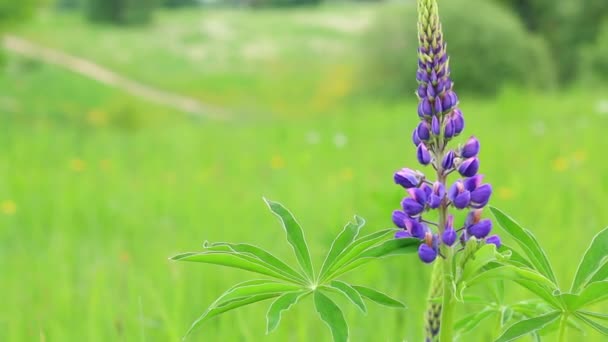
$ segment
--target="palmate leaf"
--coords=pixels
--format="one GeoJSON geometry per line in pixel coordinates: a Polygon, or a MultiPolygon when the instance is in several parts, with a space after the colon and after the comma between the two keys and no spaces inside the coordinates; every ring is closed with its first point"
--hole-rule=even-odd
{"type": "Polygon", "coordinates": [[[299,264],[311,282],[314,278],[314,273],[310,254],[304,235],[303,230],[295,219],[291,212],[279,203],[264,199],[264,200],[270,209],[281,221],[283,227],[287,235],[287,239],[293,249],[299,264]]]}
{"type": "Polygon", "coordinates": [[[495,342],[505,342],[514,340],[525,335],[530,334],[541,329],[555,321],[561,316],[561,312],[557,311],[554,311],[547,314],[536,317],[523,320],[516,323],[512,325],[505,330],[500,337],[497,338],[495,342]]]}
{"type": "Polygon", "coordinates": [[[323,264],[319,277],[315,280],[315,274],[302,229],[288,210],[278,203],[266,200],[271,211],[279,217],[287,236],[287,240],[293,249],[302,271],[297,270],[262,248],[247,243],[205,243],[203,252],[184,253],[170,258],[173,260],[206,263],[241,269],[271,277],[278,280],[254,280],[237,284],[222,294],[192,325],[188,334],[208,320],[219,315],[244,306],[270,299],[274,299],[267,312],[267,334],[277,329],[284,313],[309,294],[313,294],[316,311],[322,319],[330,328],[334,341],[342,342],[348,340],[348,327],[341,310],[324,292],[338,293],[344,296],[365,313],[367,309],[364,298],[388,307],[405,308],[404,304],[376,290],[360,286],[355,286],[334,279],[339,275],[343,274],[373,260],[388,256],[415,252],[420,243],[419,239],[392,239],[395,229],[388,229],[372,233],[362,237],[358,237],[365,220],[356,216],[355,221],[348,224],[333,242],[323,264]]]}
{"type": "Polygon", "coordinates": [[[579,309],[590,305],[595,304],[608,300],[608,281],[602,281],[598,282],[592,283],[583,289],[579,295],[572,295],[568,296],[568,305],[570,310],[574,311],[579,309]]]}
{"type": "Polygon", "coordinates": [[[583,287],[589,283],[598,272],[602,270],[603,267],[607,267],[608,263],[608,228],[605,228],[594,237],[591,243],[579,265],[571,288],[571,293],[577,293],[581,291],[583,287]]]}
{"type": "Polygon", "coordinates": [[[330,328],[334,342],[347,342],[349,334],[347,323],[341,310],[331,299],[319,291],[314,291],[314,302],[316,310],[319,316],[326,325],[330,328]]]}
{"type": "Polygon", "coordinates": [[[523,228],[511,218],[495,207],[490,207],[490,208],[498,223],[508,234],[514,238],[517,243],[527,256],[534,267],[542,274],[556,284],[556,279],[551,266],[545,253],[534,236],[531,232],[523,228]]]}
{"type": "Polygon", "coordinates": [[[290,309],[294,305],[301,299],[312,292],[308,290],[301,290],[301,291],[285,293],[276,299],[271,305],[268,310],[267,315],[267,334],[273,332],[278,326],[281,320],[282,313],[290,309]]]}

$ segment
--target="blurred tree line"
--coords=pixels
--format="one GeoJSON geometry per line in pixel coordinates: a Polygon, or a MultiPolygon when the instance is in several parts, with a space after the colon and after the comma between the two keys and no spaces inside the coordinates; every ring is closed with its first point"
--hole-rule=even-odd
{"type": "MultiPolygon", "coordinates": [[[[530,88],[550,88],[570,85],[576,82],[607,82],[608,75],[608,0],[438,0],[441,8],[441,15],[448,44],[448,51],[453,59],[458,61],[457,67],[453,69],[453,77],[459,90],[477,93],[492,94],[507,86],[530,88]]],[[[364,77],[366,84],[362,87],[364,91],[377,91],[379,95],[401,96],[415,88],[415,79],[404,79],[402,75],[414,75],[416,66],[416,27],[410,23],[416,20],[415,0],[410,0],[394,6],[389,6],[378,18],[363,42],[364,77]]]]}

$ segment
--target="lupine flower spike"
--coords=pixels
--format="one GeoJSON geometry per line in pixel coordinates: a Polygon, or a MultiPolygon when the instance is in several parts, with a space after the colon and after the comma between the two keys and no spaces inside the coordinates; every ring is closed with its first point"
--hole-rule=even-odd
{"type": "MultiPolygon", "coordinates": [[[[394,237],[399,238],[417,237],[423,241],[419,248],[419,257],[425,263],[431,263],[446,255],[441,252],[450,250],[452,255],[462,248],[470,238],[474,237],[484,243],[500,246],[500,238],[496,235],[489,237],[493,223],[488,219],[481,219],[482,210],[489,202],[492,192],[492,186],[482,183],[483,176],[478,173],[480,166],[480,141],[472,135],[461,146],[448,149],[449,143],[463,132],[465,124],[451,77],[450,61],[438,13],[437,0],[418,0],[418,67],[416,78],[418,83],[417,96],[419,100],[417,113],[420,121],[413,131],[412,139],[416,147],[416,157],[419,163],[424,166],[431,165],[436,171],[436,181],[428,180],[421,172],[406,168],[397,171],[394,176],[395,182],[407,189],[407,196],[401,201],[401,209],[392,213],[393,222],[401,229],[394,237]],[[464,226],[454,227],[454,217],[448,214],[449,210],[469,210],[464,226]],[[429,210],[438,210],[438,222],[428,226],[423,218],[429,210]],[[450,186],[447,182],[448,176],[454,172],[462,177],[454,181],[450,186]],[[436,226],[436,232],[428,227],[436,226]]],[[[432,341],[438,333],[438,322],[427,322],[432,328],[427,329],[428,340],[432,341]]],[[[438,318],[436,313],[441,309],[435,308],[434,313],[428,317],[438,318]]]]}

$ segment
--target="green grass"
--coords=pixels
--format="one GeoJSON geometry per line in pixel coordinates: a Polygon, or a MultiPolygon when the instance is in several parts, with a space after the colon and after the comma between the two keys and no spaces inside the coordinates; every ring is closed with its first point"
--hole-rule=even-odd
{"type": "MultiPolygon", "coordinates": [[[[197,120],[143,102],[54,67],[17,59],[9,63],[9,72],[0,77],[0,273],[0,292],[3,296],[0,324],[0,341],[178,341],[195,318],[228,286],[251,277],[241,272],[200,265],[171,263],[166,258],[179,252],[200,249],[204,240],[257,243],[280,255],[291,255],[277,221],[266,209],[261,196],[285,203],[302,223],[311,246],[315,264],[319,263],[332,238],[355,213],[368,219],[367,232],[390,226],[390,212],[397,207],[404,192],[392,183],[392,172],[401,167],[416,165],[410,133],[417,120],[414,101],[389,104],[371,98],[317,107],[317,115],[304,115],[298,104],[310,102],[308,83],[296,81],[282,88],[275,75],[256,73],[251,85],[241,76],[213,68],[226,88],[206,88],[214,85],[197,66],[169,63],[151,36],[133,51],[145,55],[159,53],[142,63],[111,64],[111,50],[100,49],[86,34],[111,34],[133,44],[145,33],[86,27],[73,17],[49,18],[46,24],[35,22],[29,32],[44,41],[67,44],[61,48],[102,61],[136,78],[189,94],[214,90],[229,105],[232,93],[248,88],[252,97],[270,95],[256,104],[276,106],[281,114],[221,122],[197,120]],[[292,91],[294,100],[276,95],[292,91]],[[175,75],[164,80],[163,73],[175,75]]],[[[510,213],[534,232],[548,252],[563,287],[568,287],[580,257],[593,235],[608,224],[604,201],[608,184],[604,137],[608,117],[595,110],[605,91],[571,91],[555,94],[529,94],[508,90],[496,99],[461,98],[467,122],[466,135],[475,134],[482,142],[482,171],[496,189],[492,204],[510,213]]],[[[429,269],[412,256],[375,263],[350,276],[351,282],[381,289],[409,304],[406,312],[371,306],[367,317],[352,309],[347,312],[353,341],[420,341],[429,269]]],[[[265,337],[264,303],[220,317],[193,334],[192,341],[327,341],[331,336],[319,320],[312,317],[310,300],[287,314],[277,332],[265,337]]],[[[316,84],[327,84],[322,67],[311,65],[299,72],[316,84]]],[[[194,14],[162,14],[160,21],[178,23],[194,14]]],[[[476,341],[488,341],[492,328],[485,327],[469,338],[476,341]]],[[[509,283],[512,300],[527,294],[509,283]]],[[[264,14],[280,22],[281,12],[264,12],[259,19],[266,24],[264,14]]],[[[257,20],[243,12],[219,14],[257,20]]],[[[602,341],[598,334],[590,332],[585,341],[602,341]]],[[[249,103],[238,95],[235,100],[236,106],[249,103]]],[[[578,332],[571,332],[570,339],[582,338],[578,332]]],[[[293,35],[308,35],[294,29],[293,35]]]]}

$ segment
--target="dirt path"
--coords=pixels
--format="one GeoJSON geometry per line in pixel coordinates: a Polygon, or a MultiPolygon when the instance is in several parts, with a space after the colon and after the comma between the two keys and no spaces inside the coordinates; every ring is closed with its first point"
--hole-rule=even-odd
{"type": "Polygon", "coordinates": [[[213,119],[229,119],[228,115],[225,111],[215,107],[207,105],[195,99],[169,92],[135,81],[83,58],[72,56],[61,51],[45,47],[13,35],[6,34],[2,42],[4,47],[11,52],[59,66],[99,82],[122,90],[134,96],[193,115],[213,119]]]}

